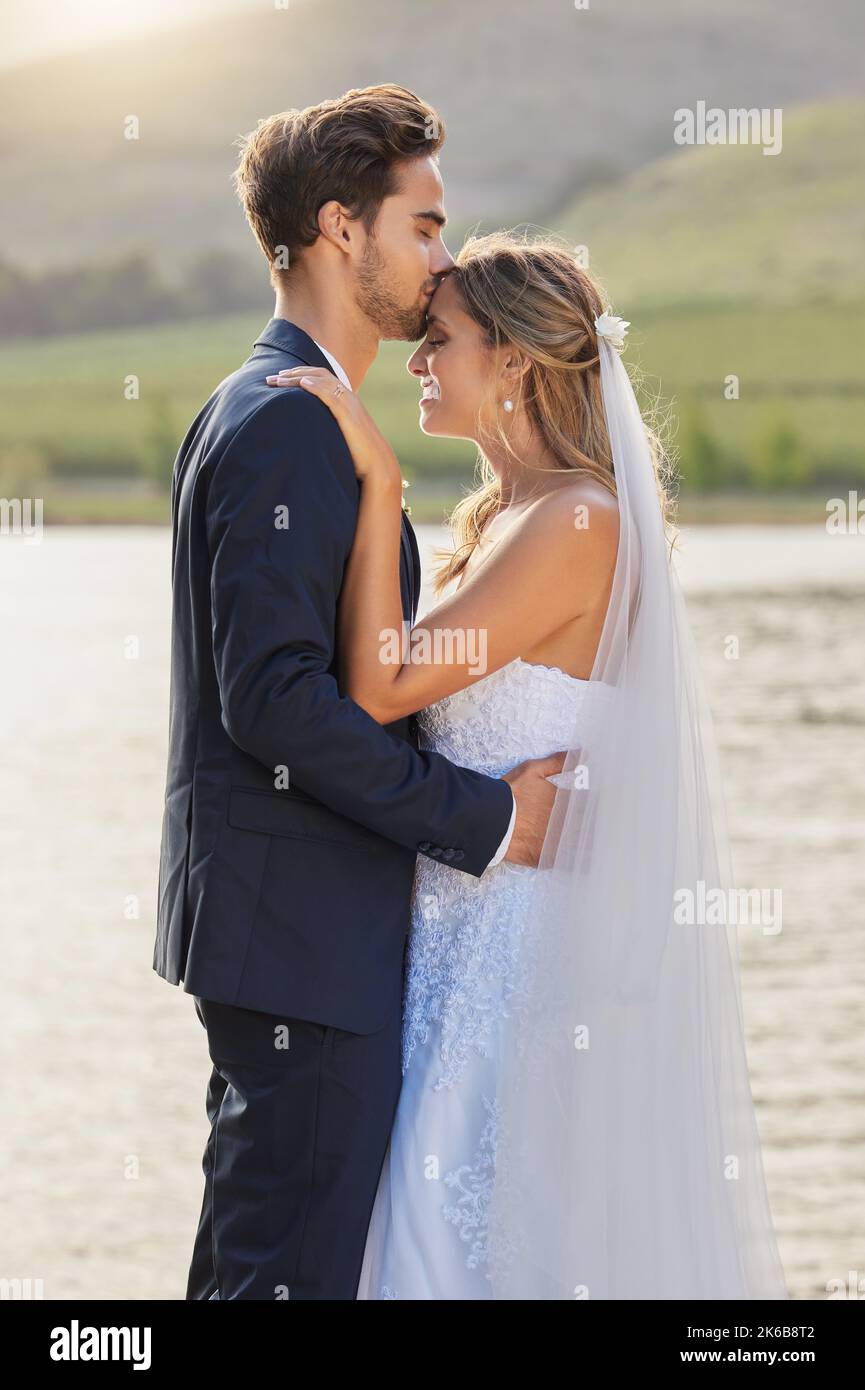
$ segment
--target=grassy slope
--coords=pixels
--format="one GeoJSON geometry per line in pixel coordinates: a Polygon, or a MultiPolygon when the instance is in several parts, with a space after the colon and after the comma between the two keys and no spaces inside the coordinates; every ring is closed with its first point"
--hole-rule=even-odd
{"type": "MultiPolygon", "coordinates": [[[[114,472],[145,467],[153,455],[164,405],[172,434],[178,439],[215,384],[247,355],[256,333],[267,319],[263,314],[15,344],[0,349],[0,401],[4,422],[0,448],[0,473],[44,471],[45,457],[60,471],[114,472]],[[140,400],[124,400],[124,380],[129,373],[140,377],[140,400]]],[[[841,334],[838,311],[829,306],[786,307],[771,311],[740,308],[681,311],[674,315],[634,314],[628,357],[644,367],[649,385],[677,403],[699,390],[708,414],[731,442],[744,448],[762,422],[782,413],[802,435],[817,459],[858,444],[861,398],[834,393],[839,383],[857,384],[853,364],[865,357],[865,305],[847,305],[841,334]],[[734,371],[741,379],[741,400],[723,399],[723,378],[734,371]],[[795,390],[797,384],[807,385],[814,395],[795,390]]],[[[364,387],[364,397],[399,452],[407,477],[429,476],[470,466],[474,450],[450,441],[430,441],[417,430],[417,388],[404,369],[410,345],[386,344],[364,387]]]]}
{"type": "Polygon", "coordinates": [[[865,200],[862,195],[862,150],[865,143],[865,103],[850,100],[784,111],[782,152],[772,158],[753,146],[687,146],[625,178],[614,188],[576,199],[558,218],[559,228],[572,242],[589,246],[592,267],[623,310],[638,305],[663,309],[705,303],[769,306],[796,303],[845,305],[850,299],[865,299],[865,200]]]}

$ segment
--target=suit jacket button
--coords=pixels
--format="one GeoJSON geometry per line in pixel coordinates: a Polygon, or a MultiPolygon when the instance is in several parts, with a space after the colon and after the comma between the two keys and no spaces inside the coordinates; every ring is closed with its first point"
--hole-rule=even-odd
{"type": "Polygon", "coordinates": [[[460,849],[455,849],[453,852],[453,857],[454,861],[461,861],[465,857],[464,852],[460,849]]]}
{"type": "Polygon", "coordinates": [[[418,850],[425,853],[431,850],[431,842],[419,842],[417,846],[418,850]]]}

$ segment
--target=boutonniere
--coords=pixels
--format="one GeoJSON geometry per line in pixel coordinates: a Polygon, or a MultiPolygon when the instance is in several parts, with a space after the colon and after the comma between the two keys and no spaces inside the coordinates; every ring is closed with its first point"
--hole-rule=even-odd
{"type": "Polygon", "coordinates": [[[411,508],[407,503],[405,495],[405,489],[409,487],[410,483],[403,479],[401,484],[403,491],[403,493],[401,501],[402,509],[408,517],[411,517],[411,508]]]}

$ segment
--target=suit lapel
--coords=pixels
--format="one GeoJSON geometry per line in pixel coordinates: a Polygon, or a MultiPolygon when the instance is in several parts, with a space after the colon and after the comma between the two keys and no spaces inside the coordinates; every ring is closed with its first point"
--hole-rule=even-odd
{"type": "MultiPolygon", "coordinates": [[[[323,367],[336,376],[332,365],[307,333],[296,325],[285,319],[272,318],[253,343],[253,352],[260,347],[282,351],[311,366],[323,367]]],[[[415,534],[404,510],[401,515],[401,537],[400,578],[404,616],[413,623],[416,613],[420,589],[420,575],[419,556],[415,534]]]]}
{"type": "Polygon", "coordinates": [[[270,348],[288,353],[307,365],[324,368],[336,375],[331,364],[310,336],[296,325],[285,319],[272,318],[259,335],[253,345],[253,352],[260,347],[270,348]]]}
{"type": "Polygon", "coordinates": [[[401,551],[401,580],[405,581],[401,586],[403,593],[403,615],[413,625],[416,608],[415,583],[414,569],[411,544],[409,538],[410,524],[404,510],[401,516],[401,533],[400,537],[401,551]]]}
{"type": "Polygon", "coordinates": [[[403,510],[402,517],[402,538],[405,555],[405,562],[410,581],[411,622],[416,620],[421,586],[421,570],[419,553],[416,534],[407,514],[403,510]]]}

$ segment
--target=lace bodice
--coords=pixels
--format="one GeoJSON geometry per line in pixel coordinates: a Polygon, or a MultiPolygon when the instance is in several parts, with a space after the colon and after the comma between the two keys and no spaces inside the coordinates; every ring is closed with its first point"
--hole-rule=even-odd
{"type": "MultiPolygon", "coordinates": [[[[526,922],[534,870],[503,862],[478,878],[421,855],[417,865],[406,976],[403,1036],[403,1071],[407,1068],[415,1047],[428,1039],[431,1022],[440,1024],[440,1073],[435,1087],[452,1087],[458,1080],[472,1051],[486,1057],[497,1024],[508,1004],[509,982],[522,928],[526,922]]],[[[598,684],[572,677],[559,668],[528,663],[519,658],[466,688],[433,704],[418,715],[420,747],[437,751],[456,764],[498,776],[525,760],[572,747],[575,730],[597,705],[598,684]]]]}
{"type": "Polygon", "coordinates": [[[501,775],[523,761],[566,748],[574,732],[578,711],[585,701],[592,683],[572,677],[557,667],[528,663],[520,658],[481,678],[474,685],[432,704],[419,714],[420,747],[434,749],[456,763],[491,775],[501,775]]]}

